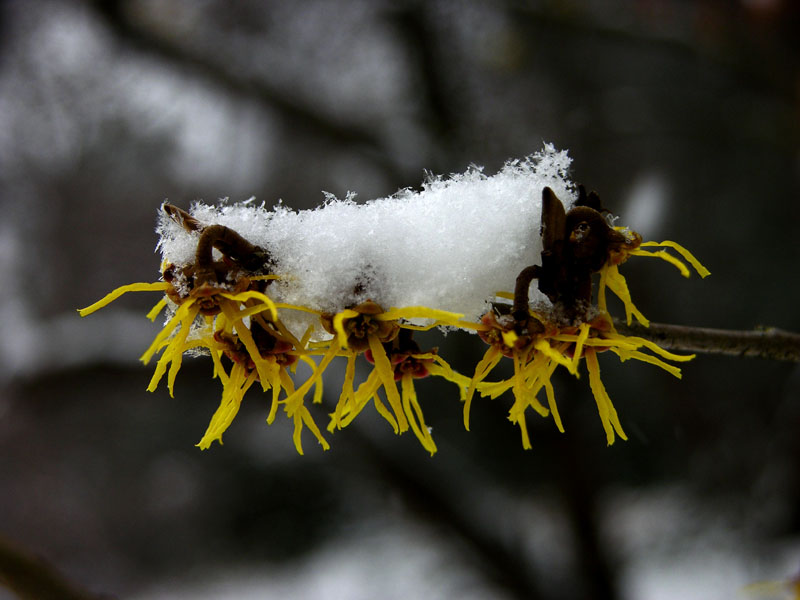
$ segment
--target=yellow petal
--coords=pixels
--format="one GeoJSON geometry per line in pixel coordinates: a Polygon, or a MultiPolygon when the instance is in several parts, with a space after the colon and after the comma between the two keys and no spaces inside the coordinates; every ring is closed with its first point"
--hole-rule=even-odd
{"type": "Polygon", "coordinates": [[[157,316],[163,309],[167,304],[167,298],[163,297],[148,313],[145,317],[154,322],[157,316]]]}
{"type": "Polygon", "coordinates": [[[580,331],[575,344],[572,363],[573,363],[573,371],[577,373],[578,364],[583,352],[583,347],[588,337],[591,326],[587,323],[582,323],[580,326],[580,331]]]}
{"type": "Polygon", "coordinates": [[[413,382],[413,375],[406,373],[401,377],[401,382],[403,409],[413,431],[425,449],[432,455],[436,452],[436,446],[428,429],[424,421],[423,413],[419,404],[413,382]]]}
{"type": "Polygon", "coordinates": [[[399,427],[396,420],[389,409],[383,403],[376,392],[372,397],[375,407],[377,411],[392,427],[395,434],[399,434],[400,432],[399,427]]]}
{"type": "MultiPolygon", "coordinates": [[[[356,353],[351,353],[347,358],[347,363],[345,371],[345,375],[341,393],[339,399],[335,408],[331,423],[335,427],[340,427],[342,417],[346,407],[353,407],[355,402],[355,392],[353,387],[354,383],[355,367],[355,363],[356,353]]],[[[331,426],[329,423],[329,431],[331,426]]]]}
{"type": "Polygon", "coordinates": [[[379,399],[377,392],[381,385],[381,380],[379,375],[376,370],[373,370],[364,382],[362,382],[354,393],[352,402],[342,407],[342,415],[340,420],[337,424],[333,418],[328,427],[329,431],[333,431],[333,428],[343,428],[352,422],[355,417],[357,417],[370,400],[373,399],[377,410],[392,426],[396,435],[399,431],[396,420],[379,399]]]}
{"type": "Polygon", "coordinates": [[[222,365],[221,360],[222,351],[211,350],[210,352],[214,366],[213,377],[219,377],[223,385],[227,385],[228,380],[228,376],[225,371],[222,365]]]}
{"type": "Polygon", "coordinates": [[[696,356],[695,354],[685,355],[681,355],[670,352],[651,341],[644,338],[628,336],[625,339],[636,344],[639,346],[643,346],[669,360],[680,362],[687,362],[693,360],[696,356]]]}
{"type": "Polygon", "coordinates": [[[607,306],[606,292],[607,282],[607,273],[611,266],[607,264],[600,270],[600,276],[597,299],[598,308],[601,312],[608,313],[607,306]]]}
{"type": "Polygon", "coordinates": [[[235,302],[243,303],[251,299],[257,300],[265,304],[271,312],[272,319],[276,321],[278,320],[277,308],[274,302],[266,295],[260,292],[250,290],[233,295],[226,293],[221,293],[220,296],[235,302]]]}
{"type": "Polygon", "coordinates": [[[248,376],[243,366],[239,364],[235,364],[232,369],[229,383],[225,386],[220,406],[214,414],[204,436],[197,445],[202,450],[208,449],[213,441],[218,440],[222,445],[222,435],[230,425],[238,412],[244,394],[256,379],[256,372],[251,372],[248,376]]]}
{"type": "Polygon", "coordinates": [[[437,354],[432,354],[424,357],[434,359],[434,364],[427,365],[427,369],[432,375],[441,377],[458,385],[463,395],[470,383],[471,379],[457,372],[451,367],[447,361],[437,354]]]}
{"type": "Polygon", "coordinates": [[[572,374],[578,376],[575,363],[562,353],[552,347],[546,339],[543,338],[538,340],[534,346],[535,349],[542,353],[555,362],[565,367],[572,374]]]}
{"type": "MultiPolygon", "coordinates": [[[[295,392],[294,383],[288,374],[285,369],[279,369],[278,375],[280,380],[281,386],[289,396],[295,392]]],[[[270,424],[274,421],[275,415],[274,410],[281,401],[275,401],[275,396],[272,397],[274,401],[267,419],[267,423],[270,424]]]]}
{"type": "Polygon", "coordinates": [[[269,374],[269,368],[267,363],[260,353],[249,329],[239,317],[235,307],[230,302],[221,302],[220,306],[226,318],[233,324],[239,339],[244,345],[250,357],[253,361],[264,391],[268,390],[269,374]]]}
{"type": "Polygon", "coordinates": [[[167,322],[151,344],[151,345],[139,359],[146,365],[157,350],[161,347],[162,343],[175,329],[184,318],[192,309],[194,302],[189,300],[179,306],[172,318],[167,322]]]}
{"type": "Polygon", "coordinates": [[[305,348],[305,344],[307,341],[307,339],[302,340],[298,340],[283,324],[280,320],[273,322],[273,324],[284,338],[289,341],[297,352],[302,352],[305,348]]]}
{"type": "Polygon", "coordinates": [[[460,329],[479,331],[486,331],[492,328],[482,323],[477,323],[466,321],[461,321],[461,320],[456,323],[452,326],[458,327],[460,329]]]}
{"type": "Polygon", "coordinates": [[[155,371],[147,388],[147,391],[153,392],[166,371],[168,365],[172,364],[168,380],[168,387],[170,396],[173,396],[173,389],[175,378],[182,362],[182,353],[185,351],[184,344],[190,328],[199,311],[199,307],[191,306],[182,317],[179,328],[175,336],[168,342],[166,342],[166,348],[158,362],[155,371]]]}
{"type": "Polygon", "coordinates": [[[401,319],[413,319],[418,318],[431,319],[442,324],[453,324],[463,317],[463,314],[434,309],[422,306],[408,306],[410,307],[397,308],[393,307],[383,313],[375,315],[375,319],[383,321],[389,321],[401,319]]]}
{"type": "MultiPolygon", "coordinates": [[[[240,319],[245,319],[261,313],[265,312],[269,310],[272,313],[271,307],[263,303],[250,306],[247,306],[238,311],[237,316],[240,319]]],[[[230,300],[232,298],[225,298],[230,300]]]]}
{"type": "Polygon", "coordinates": [[[320,311],[315,310],[307,307],[297,305],[282,303],[275,303],[276,308],[283,309],[288,309],[295,310],[303,312],[312,313],[310,314],[321,315],[320,311]]]}
{"type": "Polygon", "coordinates": [[[268,425],[273,423],[278,409],[280,392],[282,388],[280,377],[280,371],[279,371],[275,380],[271,381],[272,393],[272,400],[266,421],[268,425]]]}
{"type": "Polygon", "coordinates": [[[623,361],[630,358],[657,366],[679,379],[682,379],[681,369],[667,363],[656,357],[638,351],[624,350],[619,350],[612,347],[612,351],[619,355],[623,361]]]}
{"type": "Polygon", "coordinates": [[[510,420],[518,425],[520,429],[523,449],[528,450],[532,449],[532,447],[527,429],[526,416],[524,412],[522,412],[514,418],[509,417],[510,420]]]}
{"type": "Polygon", "coordinates": [[[590,386],[597,405],[602,424],[606,434],[608,446],[615,442],[615,431],[622,439],[628,440],[622,429],[618,417],[617,413],[601,381],[599,366],[594,349],[588,348],[585,353],[585,360],[589,374],[590,386]]]}
{"type": "Polygon", "coordinates": [[[187,349],[185,342],[190,330],[191,325],[199,312],[199,307],[195,307],[195,310],[190,311],[181,323],[180,329],[171,343],[175,348],[168,375],[168,388],[170,396],[173,397],[174,383],[178,372],[181,366],[183,354],[187,349]]]}
{"type": "Polygon", "coordinates": [[[310,338],[313,333],[314,329],[314,325],[309,325],[307,328],[298,344],[295,345],[295,347],[298,351],[307,349],[310,338]]]}
{"type": "Polygon", "coordinates": [[[513,387],[514,381],[514,377],[508,378],[510,379],[493,382],[481,382],[477,384],[476,389],[480,392],[482,397],[488,397],[491,399],[495,399],[513,387]]]}
{"type": "Polygon", "coordinates": [[[543,417],[549,416],[549,410],[540,403],[537,396],[544,384],[547,374],[547,369],[551,364],[555,369],[555,364],[544,355],[538,354],[534,360],[525,364],[526,357],[515,358],[515,380],[519,383],[514,387],[514,392],[520,403],[522,410],[530,406],[543,417]]]}
{"type": "Polygon", "coordinates": [[[285,369],[280,369],[278,373],[283,389],[286,391],[287,395],[294,393],[295,389],[293,380],[291,378],[288,374],[285,369]]]}
{"type": "Polygon", "coordinates": [[[633,315],[643,326],[649,326],[649,322],[644,316],[636,307],[632,301],[625,277],[620,274],[616,265],[611,265],[607,267],[606,282],[609,289],[622,300],[626,311],[626,315],[627,325],[631,324],[633,315]]]}
{"type": "Polygon", "coordinates": [[[527,389],[526,401],[528,406],[544,417],[550,416],[550,410],[539,401],[539,392],[549,380],[550,375],[547,372],[551,365],[554,370],[557,364],[550,360],[545,359],[540,367],[535,370],[535,377],[526,379],[527,389]]]}
{"type": "Polygon", "coordinates": [[[303,398],[314,383],[319,380],[322,374],[329,364],[337,354],[337,350],[336,346],[332,344],[312,375],[298,388],[283,401],[287,406],[287,414],[292,417],[291,411],[293,412],[295,405],[302,405],[303,398]]]}
{"type": "Polygon", "coordinates": [[[470,381],[464,400],[464,425],[466,430],[469,431],[469,416],[472,397],[477,386],[489,373],[497,364],[503,356],[499,348],[491,344],[483,357],[476,366],[474,375],[470,381]]]}
{"type": "Polygon", "coordinates": [[[555,399],[554,390],[551,382],[548,376],[544,383],[549,407],[555,423],[558,429],[562,434],[565,431],[562,423],[555,399]]]}
{"type": "Polygon", "coordinates": [[[299,454],[303,454],[300,438],[303,423],[311,431],[323,448],[323,450],[329,450],[330,446],[321,433],[307,408],[303,405],[298,412],[294,415],[295,423],[294,442],[299,454]]]}
{"type": "MultiPolygon", "coordinates": [[[[294,424],[293,437],[293,441],[297,451],[301,456],[304,455],[302,447],[302,443],[301,436],[303,424],[302,417],[299,410],[293,415],[294,424]]],[[[301,406],[300,409],[305,408],[301,406]]]]}
{"type": "Polygon", "coordinates": [[[661,242],[643,242],[640,246],[664,246],[671,247],[680,254],[683,258],[688,261],[703,279],[709,275],[710,275],[710,271],[696,259],[696,257],[684,247],[677,243],[669,240],[666,240],[661,242]]]}
{"type": "Polygon", "coordinates": [[[124,294],[129,292],[148,291],[166,291],[172,286],[166,282],[155,282],[153,283],[134,283],[121,286],[111,292],[98,301],[82,309],[78,310],[80,316],[84,317],[107,305],[124,294]]]}
{"type": "Polygon", "coordinates": [[[632,255],[659,258],[671,264],[677,268],[683,277],[687,278],[690,277],[690,272],[684,263],[664,250],[660,250],[652,252],[638,249],[631,252],[632,255]]]}
{"type": "Polygon", "coordinates": [[[399,429],[401,433],[407,430],[409,426],[403,411],[402,406],[401,399],[394,380],[394,372],[390,361],[385,351],[381,342],[373,335],[368,335],[369,346],[373,356],[375,370],[377,371],[387,395],[387,399],[397,419],[399,429]]]}

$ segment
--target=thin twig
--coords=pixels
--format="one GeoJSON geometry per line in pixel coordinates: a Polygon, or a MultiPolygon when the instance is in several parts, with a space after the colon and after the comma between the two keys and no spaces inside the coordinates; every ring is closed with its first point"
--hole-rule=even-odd
{"type": "Polygon", "coordinates": [[[774,328],[768,328],[742,331],[683,326],[670,324],[650,323],[649,327],[638,325],[628,325],[622,320],[614,319],[615,326],[620,333],[638,336],[654,342],[666,349],[725,355],[762,358],[785,361],[800,362],[800,334],[789,332],[774,328]]]}

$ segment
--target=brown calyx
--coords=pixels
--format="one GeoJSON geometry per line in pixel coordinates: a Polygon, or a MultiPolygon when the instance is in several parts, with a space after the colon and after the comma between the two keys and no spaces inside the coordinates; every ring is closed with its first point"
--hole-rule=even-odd
{"type": "Polygon", "coordinates": [[[227,260],[213,262],[215,277],[214,281],[208,280],[198,283],[195,264],[179,268],[171,264],[166,267],[162,274],[163,280],[173,285],[166,292],[167,296],[176,304],[180,304],[191,298],[200,308],[201,315],[213,316],[221,312],[219,293],[237,294],[249,289],[262,282],[253,282],[227,260]],[[178,290],[182,283],[189,292],[178,290]],[[224,284],[216,283],[223,280],[224,284]]]}
{"type": "MultiPolygon", "coordinates": [[[[281,338],[277,332],[273,332],[254,322],[251,326],[251,333],[261,358],[273,358],[280,366],[289,367],[297,361],[297,355],[290,353],[294,348],[291,343],[281,338]]],[[[243,365],[249,374],[256,369],[255,362],[243,343],[235,336],[217,330],[214,334],[214,339],[224,347],[223,353],[234,362],[243,365]]]]}
{"type": "MultiPolygon", "coordinates": [[[[347,336],[347,344],[349,348],[358,352],[363,352],[369,348],[369,337],[374,336],[382,343],[390,342],[397,336],[400,329],[396,322],[375,319],[374,316],[384,312],[381,306],[370,300],[368,300],[349,309],[358,312],[358,316],[344,319],[342,325],[347,336]]],[[[338,335],[333,325],[334,314],[328,313],[323,313],[320,318],[323,326],[327,332],[336,335],[338,335]]]]}
{"type": "MultiPolygon", "coordinates": [[[[393,368],[394,380],[399,382],[405,374],[409,374],[414,378],[423,378],[429,375],[428,366],[434,363],[434,358],[419,358],[413,355],[423,354],[419,346],[412,338],[413,331],[401,328],[397,336],[390,341],[383,344],[385,350],[393,368]]],[[[374,359],[371,349],[367,349],[364,355],[367,361],[374,364],[374,359]]],[[[434,348],[425,353],[436,353],[438,348],[434,348]]]]}
{"type": "Polygon", "coordinates": [[[535,341],[545,333],[547,329],[544,323],[528,312],[528,316],[523,320],[518,319],[514,314],[498,314],[494,309],[483,315],[480,322],[488,328],[477,332],[479,336],[485,343],[497,347],[507,357],[511,357],[516,353],[523,351],[530,347],[535,341]],[[504,338],[503,333],[513,332],[516,336],[513,345],[509,346],[504,338]]]}

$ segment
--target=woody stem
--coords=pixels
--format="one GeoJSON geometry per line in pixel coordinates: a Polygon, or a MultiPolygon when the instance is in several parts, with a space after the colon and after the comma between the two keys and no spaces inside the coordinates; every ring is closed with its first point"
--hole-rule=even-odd
{"type": "Polygon", "coordinates": [[[651,323],[649,327],[638,325],[629,325],[615,318],[614,325],[620,333],[641,337],[654,342],[665,349],[714,354],[762,358],[794,362],[800,362],[800,334],[789,332],[774,328],[740,331],[651,323]]]}

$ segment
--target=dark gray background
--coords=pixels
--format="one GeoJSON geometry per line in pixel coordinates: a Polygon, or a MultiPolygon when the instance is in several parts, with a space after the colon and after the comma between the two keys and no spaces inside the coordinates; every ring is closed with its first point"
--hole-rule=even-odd
{"type": "MultiPolygon", "coordinates": [[[[397,439],[381,419],[366,416],[332,438],[333,450],[323,454],[308,438],[306,457],[295,455],[287,421],[266,427],[267,400],[251,392],[222,446],[203,453],[194,448],[219,400],[208,360],[186,360],[173,399],[164,391],[144,392],[152,370],[135,361],[158,330],[142,317],[156,296],[133,295],[84,320],[74,312],[121,284],[158,278],[154,216],[164,198],[184,208],[194,199],[280,200],[297,209],[316,206],[324,189],[341,196],[351,189],[363,200],[421,184],[424,170],[459,173],[475,162],[492,174],[506,159],[528,155],[547,141],[571,151],[574,179],[599,192],[605,203],[648,239],[675,239],[690,248],[712,271],[711,278],[683,280],[669,265],[643,259],[624,266],[637,304],[653,321],[741,329],[763,325],[798,330],[797,300],[800,76],[797,9],[781,1],[405,2],[158,1],[106,2],[19,0],[0,3],[0,310],[0,535],[46,559],[83,587],[121,597],[254,598],[731,598],[747,582],[791,576],[800,568],[800,373],[794,365],[758,360],[702,356],[685,367],[682,383],[656,368],[601,356],[604,380],[631,440],[608,448],[586,380],[555,379],[566,435],[542,418],[529,421],[534,450],[522,451],[517,429],[506,420],[509,398],[474,402],[471,433],[463,432],[460,403],[452,385],[426,380],[417,386],[441,451],[431,460],[410,434],[397,439]]],[[[430,338],[466,373],[484,350],[474,337],[430,338]]],[[[334,401],[340,373],[327,380],[334,401]]]]}

